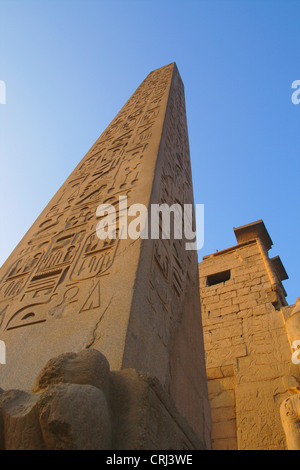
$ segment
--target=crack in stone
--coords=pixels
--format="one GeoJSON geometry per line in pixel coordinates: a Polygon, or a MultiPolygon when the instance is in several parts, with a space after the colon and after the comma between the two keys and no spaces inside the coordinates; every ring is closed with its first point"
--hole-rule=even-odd
{"type": "Polygon", "coordinates": [[[112,302],[114,295],[113,295],[110,300],[107,306],[103,312],[100,318],[97,322],[93,330],[92,334],[92,338],[90,342],[86,347],[86,349],[87,349],[91,348],[94,343],[95,343],[96,339],[96,332],[98,328],[98,327],[102,320],[106,312],[110,306],[112,302]]]}

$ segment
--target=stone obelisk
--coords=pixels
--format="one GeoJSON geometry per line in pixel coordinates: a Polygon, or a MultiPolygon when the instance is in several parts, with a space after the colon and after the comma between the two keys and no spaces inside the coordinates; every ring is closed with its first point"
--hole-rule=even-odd
{"type": "Polygon", "coordinates": [[[3,389],[18,388],[29,390],[38,372],[50,358],[66,352],[76,352],[88,348],[97,349],[105,354],[113,369],[133,368],[157,377],[172,397],[178,409],[204,440],[209,418],[202,329],[199,298],[197,259],[196,251],[187,251],[183,241],[178,239],[123,239],[117,229],[115,240],[99,240],[96,231],[98,221],[96,211],[99,204],[110,204],[116,207],[120,197],[127,196],[128,205],[138,203],[150,208],[150,204],[193,204],[193,194],[183,85],[175,64],[170,64],[149,74],[69,177],[44,210],[2,267],[0,273],[0,339],[6,343],[7,364],[0,366],[0,385],[3,389]]]}

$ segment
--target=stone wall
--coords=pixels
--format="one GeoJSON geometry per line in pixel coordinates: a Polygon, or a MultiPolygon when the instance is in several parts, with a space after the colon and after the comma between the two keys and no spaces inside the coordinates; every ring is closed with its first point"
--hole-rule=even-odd
{"type": "Polygon", "coordinates": [[[201,306],[203,319],[209,398],[212,411],[212,437],[213,449],[286,449],[286,444],[279,411],[281,403],[288,395],[287,390],[295,380],[292,369],[290,344],[286,333],[283,309],[286,309],[285,292],[281,281],[287,277],[278,257],[274,260],[269,258],[268,251],[272,243],[263,223],[259,222],[236,230],[238,245],[204,258],[199,265],[201,306]]]}

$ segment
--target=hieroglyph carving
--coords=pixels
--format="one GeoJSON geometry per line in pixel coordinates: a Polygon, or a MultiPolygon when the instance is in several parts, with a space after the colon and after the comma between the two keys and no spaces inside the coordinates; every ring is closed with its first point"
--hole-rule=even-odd
{"type": "Polygon", "coordinates": [[[117,231],[115,240],[98,240],[95,229],[97,224],[96,211],[98,204],[117,204],[119,195],[126,195],[129,201],[133,190],[138,183],[145,151],[152,136],[151,130],[161,111],[161,101],[168,92],[172,70],[171,66],[153,72],[139,87],[109,126],[92,147],[48,206],[35,231],[22,247],[10,266],[0,273],[0,330],[8,331],[44,322],[51,318],[59,318],[73,311],[82,314],[89,309],[100,307],[101,276],[108,275],[118,253],[120,239],[117,231]],[[82,299],[80,293],[82,283],[89,283],[87,295],[82,299]],[[76,310],[72,307],[77,303],[76,310]]]}

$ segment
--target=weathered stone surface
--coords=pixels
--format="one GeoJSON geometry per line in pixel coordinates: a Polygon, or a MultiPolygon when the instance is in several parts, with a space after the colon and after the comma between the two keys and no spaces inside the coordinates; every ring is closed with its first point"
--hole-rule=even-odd
{"type": "Polygon", "coordinates": [[[292,343],[297,340],[299,341],[300,339],[300,299],[299,297],[296,301],[295,307],[294,308],[289,316],[286,321],[286,329],[291,342],[292,343]]]}
{"type": "Polygon", "coordinates": [[[97,388],[89,385],[67,384],[59,384],[48,387],[41,395],[37,403],[40,416],[40,425],[46,443],[47,449],[54,450],[105,450],[111,448],[111,425],[108,407],[104,393],[97,388]]]}
{"type": "MultiPolygon", "coordinates": [[[[127,370],[110,372],[106,358],[96,351],[86,350],[78,354],[69,353],[51,360],[39,375],[36,392],[31,394],[17,390],[0,393],[0,450],[103,450],[184,449],[206,449],[205,443],[200,441],[197,435],[176,409],[172,400],[159,383],[157,379],[133,370],[127,370]],[[71,380],[83,380],[85,384],[65,383],[67,377],[71,380]],[[87,381],[93,381],[97,386],[86,384],[87,381]],[[90,372],[94,370],[96,374],[96,381],[90,372]],[[101,371],[97,373],[97,363],[101,371]]],[[[199,417],[204,423],[208,417],[199,417]]]]}
{"type": "Polygon", "coordinates": [[[238,245],[205,257],[199,265],[201,306],[203,319],[209,398],[212,411],[212,449],[287,449],[279,411],[281,402],[289,395],[284,381],[294,375],[289,341],[285,329],[285,320],[281,310],[286,308],[285,293],[281,280],[285,270],[278,261],[274,263],[268,256],[271,240],[262,222],[258,222],[235,230],[238,238],[238,245]],[[280,267],[282,276],[275,272],[276,265],[280,267]]]}
{"type": "MultiPolygon", "coordinates": [[[[0,337],[8,347],[7,364],[0,369],[0,384],[6,389],[16,388],[30,390],[39,371],[52,357],[72,351],[77,352],[91,347],[104,353],[113,369],[133,368],[157,377],[165,389],[169,391],[178,408],[202,438],[210,427],[198,283],[197,252],[185,250],[185,240],[139,239],[124,238],[120,222],[121,214],[118,207],[119,197],[127,197],[128,208],[137,202],[149,209],[152,204],[193,204],[193,194],[183,85],[175,63],[150,73],[72,173],[1,268],[0,275],[0,337]],[[99,204],[110,204],[117,208],[116,238],[101,241],[97,236],[96,228],[100,220],[96,213],[99,204]],[[207,423],[200,422],[205,417],[207,423]]],[[[43,386],[41,380],[35,387],[43,386]]]]}
{"type": "Polygon", "coordinates": [[[288,449],[291,450],[300,450],[300,392],[287,398],[282,404],[280,409],[280,413],[282,422],[286,437],[288,449]]]}
{"type": "Polygon", "coordinates": [[[44,444],[39,422],[39,417],[37,405],[38,396],[17,390],[13,390],[2,393],[0,396],[0,424],[2,417],[3,447],[7,450],[39,450],[44,449],[44,444]]]}
{"type": "Polygon", "coordinates": [[[3,416],[3,412],[2,405],[1,395],[3,392],[3,391],[0,387],[0,450],[4,450],[5,449],[4,432],[3,416]]]}
{"type": "MultiPolygon", "coordinates": [[[[112,415],[115,430],[113,444],[113,449],[134,450],[159,450],[204,449],[204,445],[178,412],[170,398],[156,379],[129,369],[118,372],[111,372],[111,393],[112,415]]],[[[203,417],[198,418],[203,421],[203,417]]]]}
{"type": "Polygon", "coordinates": [[[64,354],[50,360],[38,375],[33,387],[33,392],[36,393],[41,391],[52,385],[60,383],[67,383],[87,385],[92,385],[100,389],[106,390],[108,394],[110,366],[107,360],[103,354],[96,350],[91,349],[81,351],[77,354],[73,353],[64,354]]]}
{"type": "MultiPolygon", "coordinates": [[[[284,386],[287,392],[293,394],[284,400],[281,405],[280,412],[281,419],[286,438],[287,444],[289,450],[300,450],[300,367],[297,361],[293,365],[292,371],[293,375],[288,377],[284,381],[284,386]]],[[[286,329],[291,345],[296,341],[300,341],[300,298],[298,298],[294,307],[288,311],[288,316],[284,313],[286,320],[286,329]]],[[[295,353],[294,348],[292,353],[295,353]]],[[[300,357],[298,353],[297,358],[300,357]]]]}

